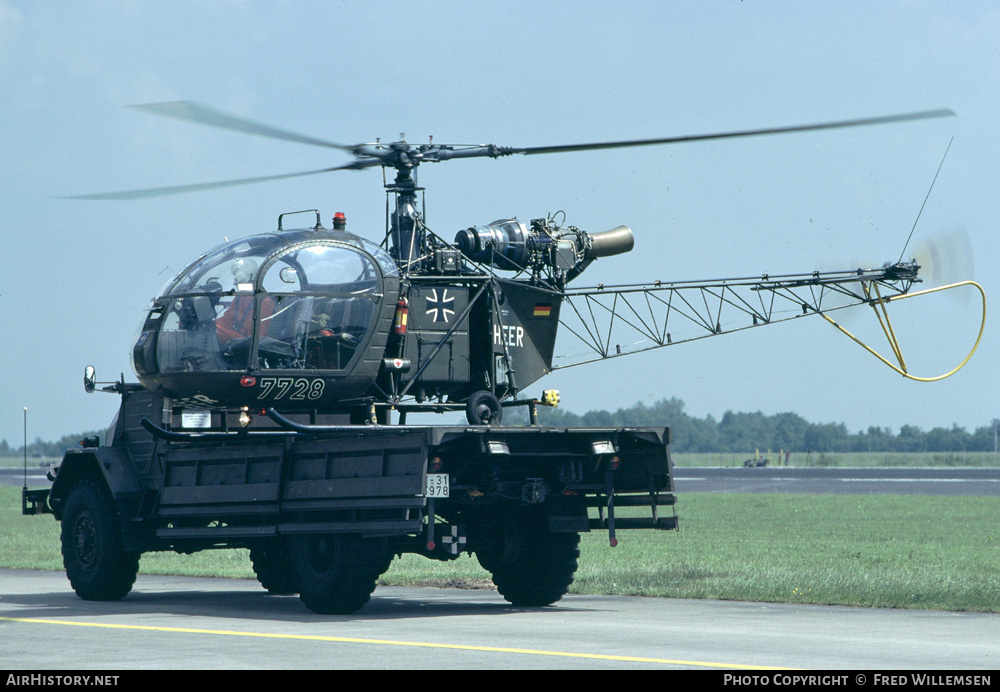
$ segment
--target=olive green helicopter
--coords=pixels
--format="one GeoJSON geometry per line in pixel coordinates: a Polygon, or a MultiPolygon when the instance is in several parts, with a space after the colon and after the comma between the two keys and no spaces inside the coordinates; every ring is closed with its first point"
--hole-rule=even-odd
{"type": "MultiPolygon", "coordinates": [[[[500,424],[504,408],[527,405],[537,421],[536,404],[556,404],[559,394],[547,390],[539,400],[522,396],[528,386],[554,370],[814,314],[835,323],[826,313],[864,303],[874,308],[882,321],[887,302],[915,295],[911,288],[920,281],[917,262],[900,260],[875,268],[721,279],[577,287],[577,279],[596,260],[629,252],[635,243],[632,231],[624,225],[598,233],[565,224],[565,214],[523,221],[513,217],[462,229],[449,241],[428,226],[420,206],[419,165],[470,158],[554,154],[882,125],[955,115],[951,110],[934,110],[832,122],[685,136],[533,147],[394,142],[344,145],[275,128],[187,101],[136,105],[140,111],[226,130],[337,150],[353,157],[348,163],[318,170],[200,184],[77,196],[73,199],[129,200],[340,171],[379,168],[395,174],[384,186],[389,199],[384,236],[373,240],[348,231],[341,212],[326,229],[317,210],[307,210],[309,225],[285,229],[287,213],[279,216],[276,230],[225,243],[205,253],[171,280],[151,303],[130,355],[141,385],[112,384],[107,390],[141,386],[185,409],[241,410],[244,423],[262,413],[290,427],[289,413],[354,423],[391,423],[393,410],[403,424],[407,413],[464,410],[470,424],[500,424]],[[559,331],[586,348],[573,358],[555,359],[556,338],[559,331]]],[[[895,344],[896,364],[869,350],[900,373],[911,377],[895,344]]],[[[95,388],[93,372],[88,370],[87,389],[95,388]]]]}

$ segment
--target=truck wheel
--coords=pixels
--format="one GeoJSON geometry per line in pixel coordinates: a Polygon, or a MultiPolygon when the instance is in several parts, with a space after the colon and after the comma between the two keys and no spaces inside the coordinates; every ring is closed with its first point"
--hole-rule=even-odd
{"type": "Polygon", "coordinates": [[[395,557],[395,553],[386,550],[382,561],[379,567],[379,578],[389,570],[393,561],[395,557]]]}
{"type": "MultiPolygon", "coordinates": [[[[539,505],[525,512],[513,515],[505,519],[502,532],[502,547],[496,544],[476,556],[482,566],[492,572],[492,578],[500,594],[514,606],[541,607],[557,602],[568,590],[573,581],[579,558],[579,534],[574,532],[552,532],[549,528],[546,514],[539,505]]],[[[500,538],[499,530],[495,535],[500,538]]]]}
{"type": "Polygon", "coordinates": [[[85,600],[106,601],[119,600],[127,595],[134,584],[138,570],[140,553],[123,551],[119,524],[113,503],[103,488],[92,480],[82,480],[74,486],[65,507],[61,523],[61,548],[67,576],[78,596],[85,600]]]}
{"type": "Polygon", "coordinates": [[[282,538],[257,545],[250,550],[250,557],[255,574],[262,587],[272,594],[277,595],[286,595],[299,593],[294,573],[289,563],[287,546],[282,538]]]}
{"type": "Polygon", "coordinates": [[[293,536],[289,540],[289,555],[293,573],[299,586],[300,599],[313,612],[324,614],[348,614],[357,611],[369,601],[386,560],[387,547],[384,540],[366,539],[356,535],[337,534],[293,536]]]}

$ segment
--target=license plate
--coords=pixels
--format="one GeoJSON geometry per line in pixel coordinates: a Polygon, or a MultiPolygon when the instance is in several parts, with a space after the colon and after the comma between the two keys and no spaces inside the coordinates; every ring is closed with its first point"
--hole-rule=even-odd
{"type": "Polygon", "coordinates": [[[435,474],[429,473],[426,475],[425,496],[432,498],[445,498],[449,497],[449,474],[435,474]]]}

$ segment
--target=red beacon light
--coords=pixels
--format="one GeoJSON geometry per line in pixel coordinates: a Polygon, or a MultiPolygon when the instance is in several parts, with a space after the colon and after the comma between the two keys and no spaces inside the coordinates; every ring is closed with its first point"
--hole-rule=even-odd
{"type": "Polygon", "coordinates": [[[335,212],[333,219],[333,230],[343,231],[346,230],[346,215],[342,212],[335,212]]]}

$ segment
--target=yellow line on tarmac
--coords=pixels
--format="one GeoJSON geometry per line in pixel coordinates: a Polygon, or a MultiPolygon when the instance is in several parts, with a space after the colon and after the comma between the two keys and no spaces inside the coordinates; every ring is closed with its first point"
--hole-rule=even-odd
{"type": "Polygon", "coordinates": [[[508,653],[588,659],[716,668],[727,668],[751,670],[783,670],[774,667],[652,658],[527,649],[388,640],[292,634],[260,633],[241,631],[164,627],[82,622],[28,618],[0,617],[0,621],[131,630],[195,634],[252,637],[293,640],[419,647],[499,653],[508,653]]]}

